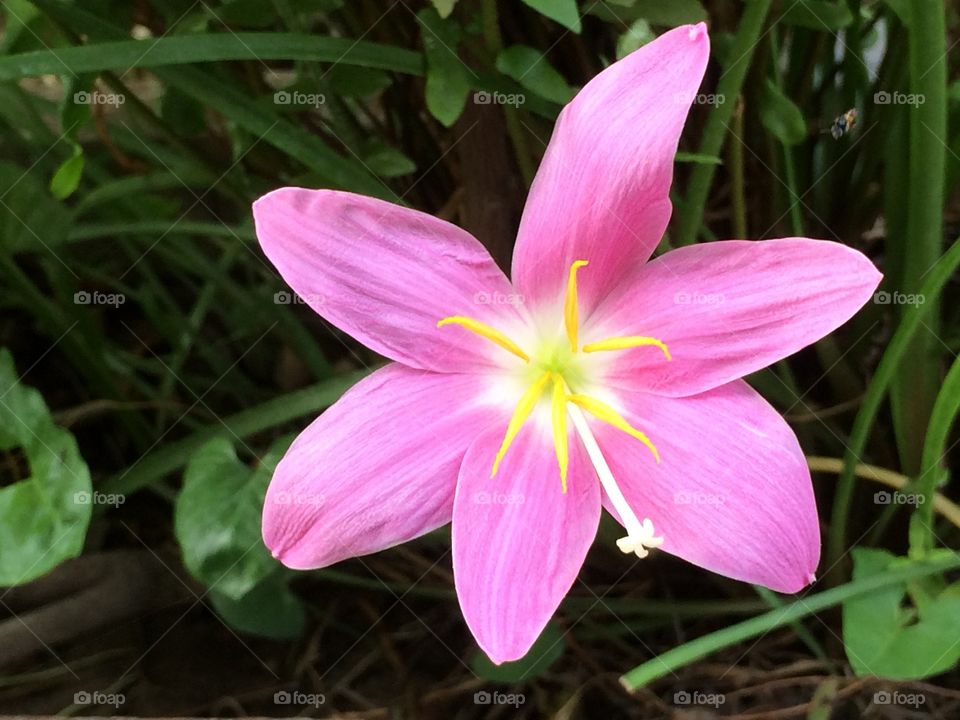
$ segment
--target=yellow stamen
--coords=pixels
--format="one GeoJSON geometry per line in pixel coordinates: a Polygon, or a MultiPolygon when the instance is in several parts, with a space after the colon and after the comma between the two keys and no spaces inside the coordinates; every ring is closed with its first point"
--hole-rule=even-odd
{"type": "Polygon", "coordinates": [[[551,378],[551,372],[545,372],[525,391],[518,402],[507,428],[504,439],[496,456],[492,468],[491,477],[495,477],[500,463],[521,427],[531,413],[551,378]]]}
{"type": "Polygon", "coordinates": [[[582,349],[584,353],[612,350],[618,350],[642,346],[654,346],[660,349],[663,353],[668,361],[672,360],[670,353],[666,344],[656,338],[644,336],[627,336],[623,337],[613,337],[600,341],[584,345],[582,349]]]}
{"type": "Polygon", "coordinates": [[[515,343],[502,332],[486,324],[471,318],[462,316],[452,316],[441,319],[437,324],[437,328],[452,324],[458,325],[491,341],[525,361],[530,363],[530,357],[515,343]]]}
{"type": "Polygon", "coordinates": [[[577,352],[578,340],[578,305],[576,273],[579,268],[588,265],[588,262],[584,260],[577,260],[571,266],[569,272],[564,311],[565,325],[572,352],[577,352]]]}
{"type": "Polygon", "coordinates": [[[559,467],[563,493],[567,493],[568,448],[567,433],[567,414],[566,405],[567,395],[565,382],[560,374],[554,373],[553,378],[552,409],[552,425],[555,450],[559,467]]]}
{"type": "Polygon", "coordinates": [[[644,433],[634,428],[620,415],[614,409],[602,402],[591,397],[583,395],[569,395],[566,400],[579,406],[600,420],[609,424],[625,432],[639,440],[651,450],[657,463],[660,464],[660,457],[657,448],[644,433]]]}

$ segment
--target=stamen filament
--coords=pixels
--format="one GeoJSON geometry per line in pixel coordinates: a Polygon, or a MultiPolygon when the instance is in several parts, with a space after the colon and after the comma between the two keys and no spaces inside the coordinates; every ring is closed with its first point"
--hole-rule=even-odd
{"type": "Polygon", "coordinates": [[[664,538],[655,536],[652,521],[646,517],[641,523],[623,495],[601,451],[582,411],[576,404],[570,404],[569,409],[570,417],[581,439],[603,487],[627,532],[627,536],[618,540],[617,545],[621,551],[628,554],[632,552],[642,559],[648,555],[648,548],[655,548],[662,544],[664,538]]]}
{"type": "Polygon", "coordinates": [[[568,448],[567,435],[567,410],[566,406],[567,398],[567,387],[561,375],[554,372],[553,377],[552,410],[552,425],[554,445],[559,467],[563,493],[567,493],[568,448]]]}
{"type": "Polygon", "coordinates": [[[491,478],[495,476],[499,465],[521,427],[536,405],[551,378],[550,371],[544,373],[524,392],[517,404],[506,431],[504,439],[497,453],[491,472],[491,478]]]}
{"type": "Polygon", "coordinates": [[[577,270],[581,267],[587,266],[588,262],[584,260],[577,260],[571,266],[569,271],[564,310],[564,314],[565,326],[572,352],[577,352],[578,346],[578,305],[577,282],[576,278],[577,270]]]}
{"type": "Polygon", "coordinates": [[[658,339],[652,337],[642,336],[626,336],[624,337],[613,337],[600,341],[584,345],[582,349],[584,353],[613,350],[618,350],[642,346],[654,346],[660,349],[668,361],[672,360],[667,345],[658,339]]]}
{"type": "Polygon", "coordinates": [[[514,342],[502,332],[486,324],[471,318],[462,316],[452,316],[441,319],[437,324],[438,328],[451,324],[458,325],[491,341],[525,361],[530,363],[530,357],[514,342]]]}
{"type": "Polygon", "coordinates": [[[610,406],[594,398],[583,395],[569,395],[567,400],[582,408],[598,419],[609,424],[639,440],[651,450],[657,463],[661,463],[658,450],[649,438],[641,431],[633,427],[610,406]]]}

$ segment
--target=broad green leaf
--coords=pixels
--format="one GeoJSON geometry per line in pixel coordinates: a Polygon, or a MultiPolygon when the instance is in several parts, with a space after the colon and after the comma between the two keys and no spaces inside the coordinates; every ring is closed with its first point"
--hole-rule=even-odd
{"type": "MultiPolygon", "coordinates": [[[[843,604],[843,638],[848,659],[858,675],[875,675],[897,679],[920,679],[949,670],[960,660],[960,643],[955,642],[960,635],[960,593],[956,587],[948,588],[931,595],[929,591],[932,586],[917,586],[913,604],[908,600],[908,585],[901,583],[850,599],[843,604]]],[[[853,576],[854,581],[882,574],[892,569],[909,564],[909,560],[895,556],[883,550],[868,548],[855,548],[852,552],[854,565],[853,576]]]]}
{"type": "Polygon", "coordinates": [[[910,27],[912,14],[911,5],[910,0],[886,0],[886,2],[898,17],[905,27],[910,27]]]}
{"type": "Polygon", "coordinates": [[[522,0],[525,4],[544,15],[576,33],[581,33],[581,26],[580,13],[577,6],[576,0],[522,0]]]}
{"type": "Polygon", "coordinates": [[[261,541],[261,515],[264,496],[274,468],[290,440],[282,440],[273,445],[255,469],[250,469],[238,460],[232,442],[222,437],[210,441],[191,457],[184,472],[183,486],[175,504],[174,527],[186,567],[194,577],[228,598],[239,600],[258,584],[281,568],[261,541]]]}
{"type": "Polygon", "coordinates": [[[65,241],[71,222],[71,216],[65,206],[51,196],[37,169],[27,170],[11,163],[0,161],[0,197],[3,201],[0,205],[0,252],[37,252],[47,254],[55,251],[56,246],[65,241]]]}
{"type": "Polygon", "coordinates": [[[493,682],[510,684],[530,681],[543,673],[564,654],[566,647],[563,635],[554,623],[549,623],[525,656],[519,660],[498,665],[493,664],[482,651],[475,653],[470,660],[471,669],[478,677],[493,682]]]}
{"type": "Polygon", "coordinates": [[[82,149],[79,145],[75,145],[74,152],[57,170],[51,179],[49,188],[54,197],[60,200],[66,199],[75,192],[81,180],[85,161],[82,149]]]}
{"type": "Polygon", "coordinates": [[[849,25],[854,19],[852,14],[844,0],[836,0],[836,2],[829,2],[825,0],[797,0],[791,3],[781,18],[782,22],[789,25],[795,25],[819,31],[837,31],[849,25]]]}
{"type": "Polygon", "coordinates": [[[17,458],[25,459],[27,467],[13,477],[14,482],[0,489],[0,586],[11,586],[25,583],[44,574],[66,559],[80,555],[94,504],[102,496],[93,493],[88,467],[82,458],[72,433],[54,424],[44,400],[38,391],[19,383],[10,352],[0,349],[0,453],[9,467],[17,467],[17,458]]]}
{"type": "Polygon", "coordinates": [[[419,11],[417,17],[421,26],[421,34],[427,62],[426,99],[427,107],[431,114],[445,126],[450,127],[462,113],[466,103],[467,95],[471,88],[470,72],[457,53],[461,30],[453,20],[442,20],[433,7],[419,11]]]}
{"type": "Polygon", "coordinates": [[[410,174],[416,170],[416,164],[408,157],[399,150],[387,144],[378,138],[364,147],[362,156],[369,169],[381,177],[391,178],[410,174]]]}
{"type": "Polygon", "coordinates": [[[514,45],[501,51],[496,60],[497,69],[513,79],[526,89],[548,100],[561,104],[568,102],[576,92],[551,65],[541,52],[531,47],[523,45],[514,45]]]}
{"type": "Polygon", "coordinates": [[[297,596],[291,592],[283,580],[275,579],[260,584],[238,601],[215,590],[211,591],[209,595],[214,608],[228,624],[245,633],[280,640],[297,638],[305,626],[306,614],[303,605],[297,596]]]}
{"type": "Polygon", "coordinates": [[[649,22],[643,18],[639,18],[633,22],[627,30],[618,38],[616,56],[618,60],[633,52],[654,39],[656,35],[651,28],[649,22]]]}
{"type": "Polygon", "coordinates": [[[766,129],[786,146],[791,146],[802,142],[807,134],[806,122],[800,109],[771,80],[767,79],[760,101],[759,113],[761,121],[766,129]]]}

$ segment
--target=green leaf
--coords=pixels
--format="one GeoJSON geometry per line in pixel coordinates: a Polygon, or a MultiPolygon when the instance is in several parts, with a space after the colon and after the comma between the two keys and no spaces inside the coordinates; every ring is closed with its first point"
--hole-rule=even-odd
{"type": "Polygon", "coordinates": [[[6,7],[4,29],[3,35],[0,39],[0,55],[7,54],[24,31],[28,30],[28,25],[40,15],[40,11],[26,0],[5,0],[4,5],[6,7]]]}
{"type": "Polygon", "coordinates": [[[0,489],[0,586],[11,586],[24,583],[43,575],[61,562],[80,554],[90,520],[93,502],[101,496],[93,494],[89,471],[70,432],[55,425],[40,392],[19,383],[10,352],[0,349],[0,453],[10,466],[16,467],[16,459],[21,456],[27,464],[22,478],[0,489]]]}
{"type": "MultiPolygon", "coordinates": [[[[855,672],[860,675],[875,675],[903,680],[924,678],[950,670],[960,659],[960,643],[955,642],[960,635],[960,595],[955,588],[948,588],[933,596],[928,595],[914,605],[907,602],[908,585],[904,583],[881,588],[874,592],[850,599],[843,603],[843,638],[848,658],[855,672]]],[[[868,548],[853,548],[852,555],[854,564],[853,581],[882,575],[891,569],[911,564],[909,560],[895,556],[883,550],[868,548]]]]}
{"type": "Polygon", "coordinates": [[[185,566],[195,578],[229,598],[239,601],[258,584],[280,568],[263,543],[261,536],[261,515],[264,496],[274,468],[290,440],[280,440],[272,446],[255,469],[250,469],[239,461],[230,440],[220,437],[209,442],[191,457],[185,470],[182,489],[175,504],[174,530],[182,551],[185,566]]]}
{"type": "Polygon", "coordinates": [[[760,100],[759,112],[761,121],[766,129],[786,146],[791,146],[801,142],[807,137],[807,129],[806,122],[798,106],[783,93],[772,80],[767,79],[760,100]]]}
{"type": "Polygon", "coordinates": [[[581,22],[576,0],[522,0],[525,4],[542,14],[576,33],[581,33],[581,22]]]}
{"type": "Polygon", "coordinates": [[[912,13],[910,0],[886,0],[886,2],[898,17],[905,27],[910,28],[912,13]]]}
{"type": "Polygon", "coordinates": [[[548,670],[550,666],[564,654],[566,647],[563,635],[554,623],[549,623],[525,656],[517,661],[496,665],[482,652],[475,652],[470,661],[471,668],[478,677],[493,682],[509,684],[524,682],[534,679],[548,670]]]}
{"type": "Polygon", "coordinates": [[[57,170],[51,180],[49,188],[51,193],[59,200],[65,199],[74,193],[78,187],[81,179],[84,166],[84,156],[80,145],[75,145],[74,154],[63,163],[57,170]]]}
{"type": "Polygon", "coordinates": [[[344,97],[366,97],[374,94],[390,86],[392,82],[390,75],[381,70],[343,64],[336,64],[331,67],[327,74],[326,78],[333,92],[344,97]]]}
{"type": "Polygon", "coordinates": [[[0,250],[14,253],[27,251],[49,253],[66,240],[71,222],[71,216],[67,208],[49,194],[48,189],[40,180],[38,171],[25,170],[17,165],[0,161],[0,197],[3,201],[0,205],[0,250]]]}
{"type": "MultiPolygon", "coordinates": [[[[204,33],[166,36],[144,40],[120,40],[18,54],[0,58],[0,80],[13,80],[32,75],[63,74],[65,67],[74,73],[98,73],[112,69],[149,68],[228,60],[296,60],[351,64],[416,75],[423,74],[420,54],[410,50],[361,40],[315,35],[303,35],[288,33],[246,32],[242,33],[204,33]]],[[[68,6],[55,7],[56,15],[66,20],[79,16],[89,18],[89,14],[68,6]]],[[[53,3],[38,0],[37,4],[53,14],[47,7],[53,3]]]]}
{"type": "Polygon", "coordinates": [[[366,165],[379,176],[387,178],[397,177],[410,174],[416,170],[416,163],[396,148],[388,145],[379,138],[365,146],[362,156],[366,165]]]}
{"type": "Polygon", "coordinates": [[[718,157],[696,153],[682,152],[677,152],[675,156],[675,162],[686,162],[700,164],[721,165],[723,164],[722,159],[718,157]]]}
{"type": "Polygon", "coordinates": [[[544,55],[536,49],[523,45],[514,45],[501,51],[496,60],[497,69],[519,83],[524,88],[548,100],[561,104],[568,102],[576,92],[566,81],[549,63],[544,55]]]}
{"type": "Polygon", "coordinates": [[[245,633],[279,640],[294,639],[302,633],[306,618],[305,610],[302,603],[296,595],[292,593],[281,579],[261,583],[239,601],[214,590],[209,593],[212,605],[217,612],[228,624],[245,633]]]}
{"type": "Polygon", "coordinates": [[[456,4],[457,0],[430,0],[441,18],[446,18],[450,16],[456,4]]]}
{"type": "Polygon", "coordinates": [[[842,29],[851,23],[854,18],[846,3],[842,0],[835,2],[828,2],[824,0],[798,0],[790,5],[784,13],[781,19],[785,24],[799,26],[819,31],[834,31],[842,29]]]}
{"type": "Polygon", "coordinates": [[[160,115],[163,121],[179,135],[188,137],[202,134],[206,129],[206,119],[203,105],[195,99],[173,87],[167,87],[161,100],[160,115]]]}
{"type": "Polygon", "coordinates": [[[668,3],[661,0],[637,0],[626,7],[616,7],[608,3],[597,3],[591,6],[588,11],[605,21],[615,23],[621,26],[629,25],[641,19],[648,21],[651,25],[668,27],[670,28],[686,24],[693,24],[708,20],[708,14],[698,0],[672,0],[668,3]]]}
{"type": "Polygon", "coordinates": [[[435,9],[429,8],[420,11],[417,16],[422,28],[421,34],[427,61],[426,104],[430,113],[446,127],[452,126],[464,109],[471,83],[467,68],[456,52],[461,32],[459,26],[453,20],[442,20],[435,9]]]}
{"type": "Polygon", "coordinates": [[[617,45],[616,56],[618,60],[633,52],[654,39],[656,35],[651,28],[649,23],[646,19],[640,18],[633,22],[627,30],[618,38],[617,45]]]}

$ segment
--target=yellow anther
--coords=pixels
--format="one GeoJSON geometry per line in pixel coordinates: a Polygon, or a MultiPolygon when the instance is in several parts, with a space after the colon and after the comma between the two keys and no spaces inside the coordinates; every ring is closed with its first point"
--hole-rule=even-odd
{"type": "Polygon", "coordinates": [[[553,377],[552,408],[552,427],[555,450],[559,467],[563,493],[567,493],[568,448],[567,433],[567,412],[566,408],[567,394],[566,384],[560,374],[554,372],[553,377]]]}
{"type": "Polygon", "coordinates": [[[458,325],[491,341],[525,361],[529,364],[530,358],[521,348],[502,332],[486,324],[471,318],[462,316],[452,316],[441,319],[437,324],[437,328],[452,324],[458,325]]]}
{"type": "Polygon", "coordinates": [[[525,421],[530,415],[544,391],[551,378],[551,372],[545,372],[523,394],[517,404],[509,423],[503,440],[492,467],[491,477],[495,476],[499,466],[509,447],[525,421]]]}
{"type": "Polygon", "coordinates": [[[627,433],[640,441],[649,448],[658,464],[660,463],[660,457],[657,448],[644,433],[634,428],[620,415],[614,409],[602,402],[591,397],[583,395],[569,395],[566,400],[579,406],[598,419],[611,425],[627,433]]]}
{"type": "Polygon", "coordinates": [[[668,361],[672,360],[670,353],[666,344],[656,338],[643,336],[626,336],[624,337],[613,337],[600,341],[584,345],[582,349],[584,353],[613,350],[618,350],[642,346],[654,346],[661,350],[668,361]]]}
{"type": "Polygon", "coordinates": [[[578,302],[576,273],[579,268],[588,265],[588,262],[584,260],[577,260],[571,266],[569,271],[564,310],[564,317],[567,334],[572,351],[576,352],[578,348],[578,302]]]}

